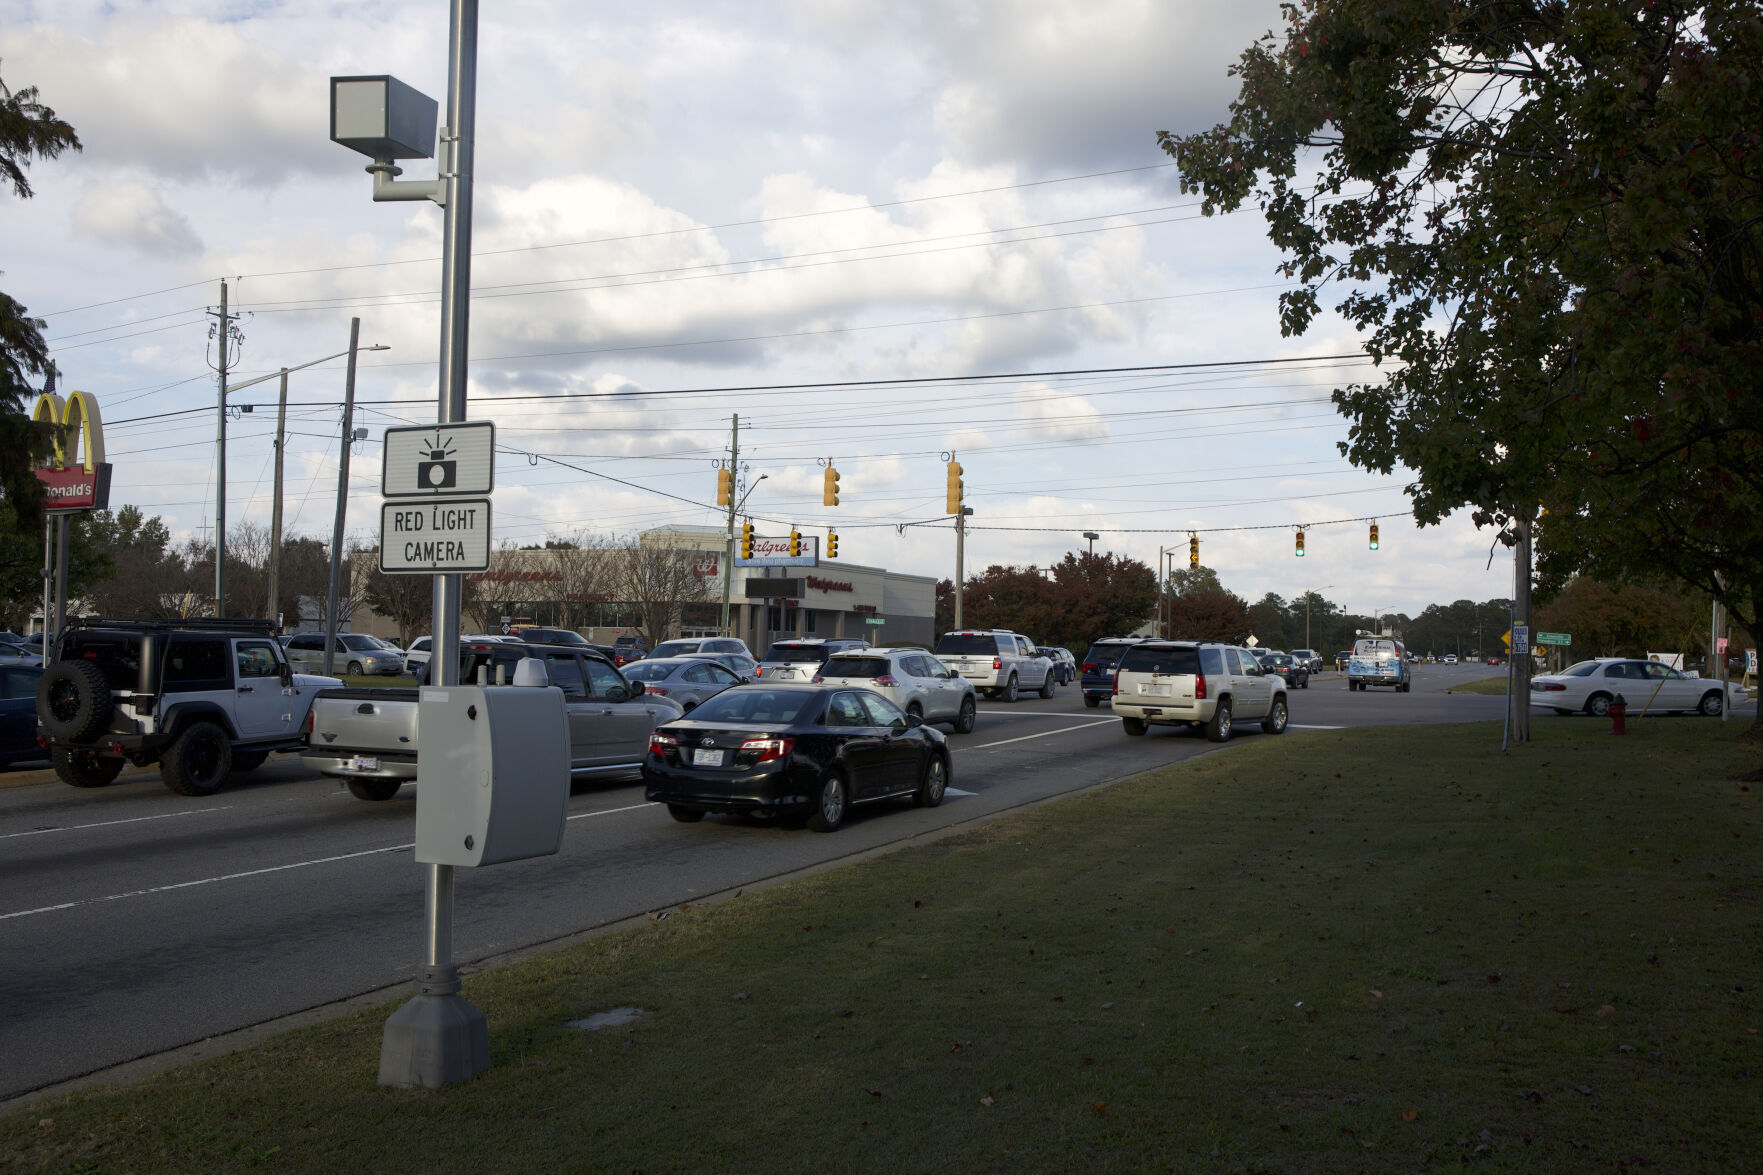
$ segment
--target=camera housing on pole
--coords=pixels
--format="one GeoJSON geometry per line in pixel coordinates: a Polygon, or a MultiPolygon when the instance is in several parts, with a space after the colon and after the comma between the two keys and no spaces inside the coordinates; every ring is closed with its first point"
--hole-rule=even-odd
{"type": "MultiPolygon", "coordinates": [[[[374,176],[374,201],[418,200],[427,199],[444,206],[447,186],[442,178],[425,181],[400,181],[395,178],[402,173],[395,160],[435,157],[438,102],[390,75],[333,76],[330,80],[330,139],[374,160],[366,169],[374,176]]],[[[442,174],[450,170],[448,159],[442,158],[438,167],[442,174]]],[[[443,150],[449,138],[443,131],[443,150]]]]}

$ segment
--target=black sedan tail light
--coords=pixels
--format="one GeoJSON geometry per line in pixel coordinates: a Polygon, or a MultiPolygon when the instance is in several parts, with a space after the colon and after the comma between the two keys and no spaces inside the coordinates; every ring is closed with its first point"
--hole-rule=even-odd
{"type": "Polygon", "coordinates": [[[740,746],[740,753],[744,755],[751,753],[755,755],[753,762],[758,763],[789,757],[793,751],[794,737],[762,737],[746,739],[740,746]]]}
{"type": "Polygon", "coordinates": [[[649,744],[649,750],[651,754],[664,758],[672,751],[677,749],[678,740],[675,736],[657,731],[651,733],[649,744]]]}

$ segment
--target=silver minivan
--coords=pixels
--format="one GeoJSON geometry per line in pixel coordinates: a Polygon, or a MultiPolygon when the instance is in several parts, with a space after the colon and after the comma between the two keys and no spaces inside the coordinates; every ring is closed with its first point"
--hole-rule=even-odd
{"type": "Polygon", "coordinates": [[[1211,642],[1144,640],[1124,650],[1116,668],[1112,709],[1121,717],[1126,735],[1142,736],[1151,725],[1180,725],[1203,730],[1210,741],[1228,741],[1238,720],[1258,720],[1264,733],[1283,734],[1289,718],[1285,683],[1279,676],[1267,673],[1251,650],[1211,642]]]}

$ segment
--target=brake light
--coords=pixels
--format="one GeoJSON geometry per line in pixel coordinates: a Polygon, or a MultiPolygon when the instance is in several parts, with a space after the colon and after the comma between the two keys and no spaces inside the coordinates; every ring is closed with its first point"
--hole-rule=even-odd
{"type": "Polygon", "coordinates": [[[787,737],[749,738],[741,744],[740,751],[745,752],[753,751],[758,753],[756,761],[761,763],[771,760],[786,758],[793,752],[794,738],[787,737]]]}
{"type": "Polygon", "coordinates": [[[675,736],[659,732],[652,732],[649,741],[649,750],[651,754],[661,757],[665,757],[670,749],[678,748],[678,740],[675,736]]]}
{"type": "Polygon", "coordinates": [[[818,672],[811,677],[811,683],[819,684],[824,682],[824,676],[818,672]]]}
{"type": "Polygon", "coordinates": [[[754,676],[757,679],[763,676],[764,670],[763,665],[755,665],[754,676]]]}
{"type": "Polygon", "coordinates": [[[1195,674],[1194,696],[1196,700],[1204,700],[1207,698],[1206,681],[1204,674],[1195,674]]]}
{"type": "Polygon", "coordinates": [[[650,683],[644,683],[644,692],[658,694],[665,696],[669,693],[669,687],[662,686],[650,683]]]}
{"type": "Polygon", "coordinates": [[[1537,683],[1533,682],[1531,688],[1543,692],[1564,692],[1567,688],[1564,684],[1558,683],[1537,683]]]}
{"type": "Polygon", "coordinates": [[[310,735],[315,731],[315,709],[309,708],[308,716],[305,723],[305,732],[310,735]]]}
{"type": "Polygon", "coordinates": [[[1082,672],[1089,673],[1100,671],[1097,663],[1086,662],[1082,666],[1082,672]]]}
{"type": "Polygon", "coordinates": [[[1113,677],[1113,685],[1112,690],[1113,694],[1117,695],[1119,691],[1119,670],[1117,669],[1113,677]]]}
{"type": "Polygon", "coordinates": [[[994,658],[992,665],[994,671],[1001,669],[1001,660],[998,658],[994,658]]]}
{"type": "Polygon", "coordinates": [[[887,687],[892,687],[899,684],[896,678],[889,674],[885,674],[875,678],[874,681],[876,685],[887,687]]]}

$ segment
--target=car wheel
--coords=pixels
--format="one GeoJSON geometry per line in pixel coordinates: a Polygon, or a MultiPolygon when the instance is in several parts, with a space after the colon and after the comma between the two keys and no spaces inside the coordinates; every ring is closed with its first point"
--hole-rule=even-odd
{"type": "Polygon", "coordinates": [[[108,727],[114,710],[109,684],[102,670],[91,661],[69,660],[54,663],[39,678],[36,689],[37,713],[44,728],[52,738],[73,742],[84,742],[96,737],[108,727]]]}
{"type": "Polygon", "coordinates": [[[1014,703],[1018,697],[1018,678],[1013,674],[1009,678],[1003,694],[1003,700],[1009,703],[1014,703]]]}
{"type": "Polygon", "coordinates": [[[1129,736],[1142,736],[1147,733],[1148,725],[1143,719],[1124,717],[1122,719],[1124,732],[1129,736]]]}
{"type": "Polygon", "coordinates": [[[1213,716],[1205,727],[1205,733],[1208,740],[1217,743],[1227,742],[1232,732],[1231,704],[1228,699],[1219,699],[1213,716]]]}
{"type": "Polygon", "coordinates": [[[347,666],[347,673],[356,676],[360,676],[364,674],[363,666],[360,662],[350,661],[347,666]]]}
{"type": "Polygon", "coordinates": [[[1591,695],[1587,700],[1585,707],[1585,711],[1588,715],[1599,718],[1607,717],[1613,700],[1609,694],[1600,692],[1591,695]]]}
{"type": "Polygon", "coordinates": [[[173,793],[189,796],[207,796],[220,789],[231,769],[231,743],[222,727],[210,722],[196,722],[185,730],[168,748],[161,761],[162,780],[173,793]]]}
{"type": "Polygon", "coordinates": [[[232,771],[237,772],[247,772],[255,770],[263,765],[269,757],[269,751],[241,751],[234,754],[232,760],[232,771]]]}
{"type": "Polygon", "coordinates": [[[91,788],[106,786],[116,778],[124,764],[121,758],[104,758],[87,751],[52,747],[51,756],[57,776],[64,782],[76,787],[91,788]]]}
{"type": "Polygon", "coordinates": [[[1400,691],[1404,693],[1410,692],[1411,686],[1411,682],[1403,681],[1400,686],[1400,691]]]}
{"type": "Polygon", "coordinates": [[[1275,698],[1268,713],[1264,718],[1261,725],[1262,732],[1270,734],[1281,734],[1285,731],[1288,720],[1288,709],[1286,700],[1282,698],[1275,698]]]}
{"type": "Polygon", "coordinates": [[[1097,696],[1085,694],[1083,699],[1086,708],[1098,708],[1100,704],[1100,698],[1097,696]]]}
{"type": "Polygon", "coordinates": [[[942,755],[933,753],[926,764],[920,786],[913,796],[913,803],[919,807],[937,807],[942,801],[946,791],[949,773],[948,765],[942,755]]]}
{"type": "Polygon", "coordinates": [[[954,727],[955,733],[965,734],[971,733],[975,726],[976,718],[976,705],[973,696],[963,698],[954,727]]]}
{"type": "Polygon", "coordinates": [[[701,821],[705,814],[703,810],[691,808],[675,804],[668,804],[667,809],[672,819],[682,823],[695,823],[701,821]]]}
{"type": "Polygon", "coordinates": [[[1723,701],[1721,693],[1710,691],[1703,696],[1698,707],[1698,712],[1704,716],[1717,717],[1721,715],[1723,708],[1723,701]]]}
{"type": "Polygon", "coordinates": [[[402,780],[379,778],[355,778],[347,781],[347,788],[352,795],[363,801],[379,802],[388,800],[398,793],[402,784],[402,780]]]}
{"type": "Polygon", "coordinates": [[[828,833],[834,831],[843,823],[849,806],[849,796],[848,785],[844,777],[836,771],[830,771],[822,777],[814,810],[807,820],[807,826],[817,832],[828,833]]]}
{"type": "Polygon", "coordinates": [[[1054,690],[1056,683],[1052,672],[1050,669],[1039,691],[1039,696],[1043,699],[1051,699],[1054,695],[1054,690]]]}

